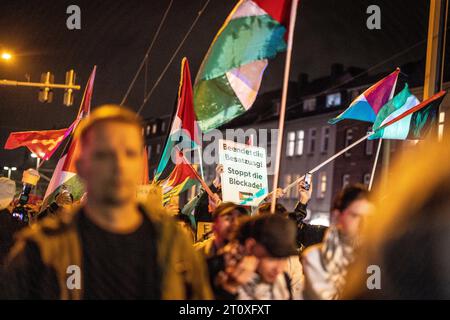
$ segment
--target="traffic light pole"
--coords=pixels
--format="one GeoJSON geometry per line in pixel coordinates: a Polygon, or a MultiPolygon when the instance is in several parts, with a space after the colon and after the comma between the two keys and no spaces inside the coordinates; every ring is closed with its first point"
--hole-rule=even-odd
{"type": "Polygon", "coordinates": [[[80,90],[81,86],[79,85],[72,85],[58,84],[54,84],[35,82],[23,82],[11,80],[0,80],[0,86],[12,86],[29,87],[48,88],[61,89],[65,89],[80,90]]]}

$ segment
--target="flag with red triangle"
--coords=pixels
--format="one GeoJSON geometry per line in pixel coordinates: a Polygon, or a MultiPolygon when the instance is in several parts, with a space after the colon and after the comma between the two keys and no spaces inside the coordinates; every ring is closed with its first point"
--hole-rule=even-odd
{"type": "Polygon", "coordinates": [[[155,173],[155,180],[158,180],[163,172],[172,156],[172,152],[175,146],[180,150],[192,150],[201,147],[199,136],[199,128],[197,124],[194,111],[192,86],[188,60],[183,57],[181,65],[181,72],[179,89],[178,94],[177,110],[173,120],[168,138],[158,166],[155,173]]]}

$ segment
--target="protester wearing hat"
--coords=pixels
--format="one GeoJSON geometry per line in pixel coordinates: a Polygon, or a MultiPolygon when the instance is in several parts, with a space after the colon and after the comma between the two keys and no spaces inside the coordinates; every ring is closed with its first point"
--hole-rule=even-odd
{"type": "Polygon", "coordinates": [[[195,250],[202,252],[206,258],[210,258],[216,255],[218,251],[226,245],[231,239],[237,228],[239,218],[248,214],[247,210],[243,207],[229,202],[225,202],[220,204],[212,214],[213,224],[212,230],[213,234],[211,237],[204,241],[196,243],[194,246],[195,250]]]}
{"type": "MultiPolygon", "coordinates": [[[[252,217],[242,223],[235,237],[235,241],[224,249],[223,262],[223,269],[217,272],[213,284],[213,288],[217,298],[247,300],[282,300],[297,299],[301,297],[293,292],[290,278],[285,271],[289,257],[298,254],[295,240],[296,234],[296,226],[292,221],[279,215],[263,215],[252,217]]],[[[209,260],[207,265],[211,265],[209,260]]]]}
{"type": "Polygon", "coordinates": [[[13,244],[13,238],[15,233],[27,224],[18,219],[12,217],[13,201],[16,189],[16,185],[14,181],[8,178],[4,177],[0,177],[0,265],[2,265],[4,260],[10,249],[13,244]]]}

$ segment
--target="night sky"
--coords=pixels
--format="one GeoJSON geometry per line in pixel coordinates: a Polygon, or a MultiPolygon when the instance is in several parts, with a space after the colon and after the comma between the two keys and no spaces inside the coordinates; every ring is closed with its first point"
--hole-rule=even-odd
{"type": "MultiPolygon", "coordinates": [[[[170,0],[71,1],[53,0],[44,1],[2,0],[0,4],[0,47],[14,51],[15,59],[10,63],[0,62],[0,78],[25,81],[25,74],[30,75],[32,81],[39,81],[41,72],[52,71],[55,75],[55,82],[64,83],[65,71],[73,67],[77,73],[77,83],[84,86],[94,64],[98,66],[92,105],[120,102],[138,67],[168,5],[170,0]],[[81,9],[81,30],[69,31],[66,26],[66,7],[76,3],[81,9]]],[[[336,62],[366,68],[370,68],[425,39],[427,35],[429,0],[389,0],[383,1],[369,0],[301,0],[296,24],[291,76],[294,81],[300,72],[308,73],[311,79],[329,74],[330,65],[336,62]],[[381,7],[381,30],[368,30],[366,26],[366,9],[371,3],[381,7]]],[[[42,104],[37,100],[38,90],[29,88],[0,87],[0,142],[2,148],[10,131],[35,130],[67,127],[75,118],[81,97],[81,91],[76,94],[74,106],[68,108],[62,104],[63,90],[55,91],[53,104],[42,104]]],[[[188,56],[193,79],[214,36],[237,1],[211,0],[192,32],[142,112],[143,117],[158,116],[171,113],[178,86],[181,57],[188,56]]],[[[148,70],[147,90],[153,85],[206,0],[175,0],[160,34],[150,55],[148,70]]],[[[284,58],[284,54],[271,61],[265,75],[261,92],[281,87],[284,58]]],[[[375,73],[392,69],[406,62],[419,60],[425,57],[426,42],[395,59],[392,59],[370,71],[375,73]]],[[[20,152],[0,150],[0,167],[18,165],[28,153],[23,147],[20,152]]],[[[126,104],[135,110],[141,105],[144,93],[144,77],[142,73],[126,104]]]]}

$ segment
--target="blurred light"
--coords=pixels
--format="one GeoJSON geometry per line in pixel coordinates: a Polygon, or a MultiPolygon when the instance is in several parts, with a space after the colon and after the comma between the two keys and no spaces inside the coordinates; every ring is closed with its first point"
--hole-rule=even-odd
{"type": "Polygon", "coordinates": [[[37,155],[35,153],[31,153],[31,157],[33,158],[37,158],[37,155]]]}
{"type": "Polygon", "coordinates": [[[5,165],[3,169],[5,170],[9,170],[10,169],[6,166],[5,165]]]}
{"type": "Polygon", "coordinates": [[[11,169],[12,171],[16,171],[18,169],[16,167],[12,167],[11,169]]]}
{"type": "Polygon", "coordinates": [[[4,60],[11,60],[12,56],[12,54],[7,52],[3,52],[1,55],[1,58],[4,60]]]}
{"type": "Polygon", "coordinates": [[[310,224],[313,225],[320,225],[329,227],[330,223],[329,218],[321,216],[320,216],[313,219],[311,219],[310,224]]]}

